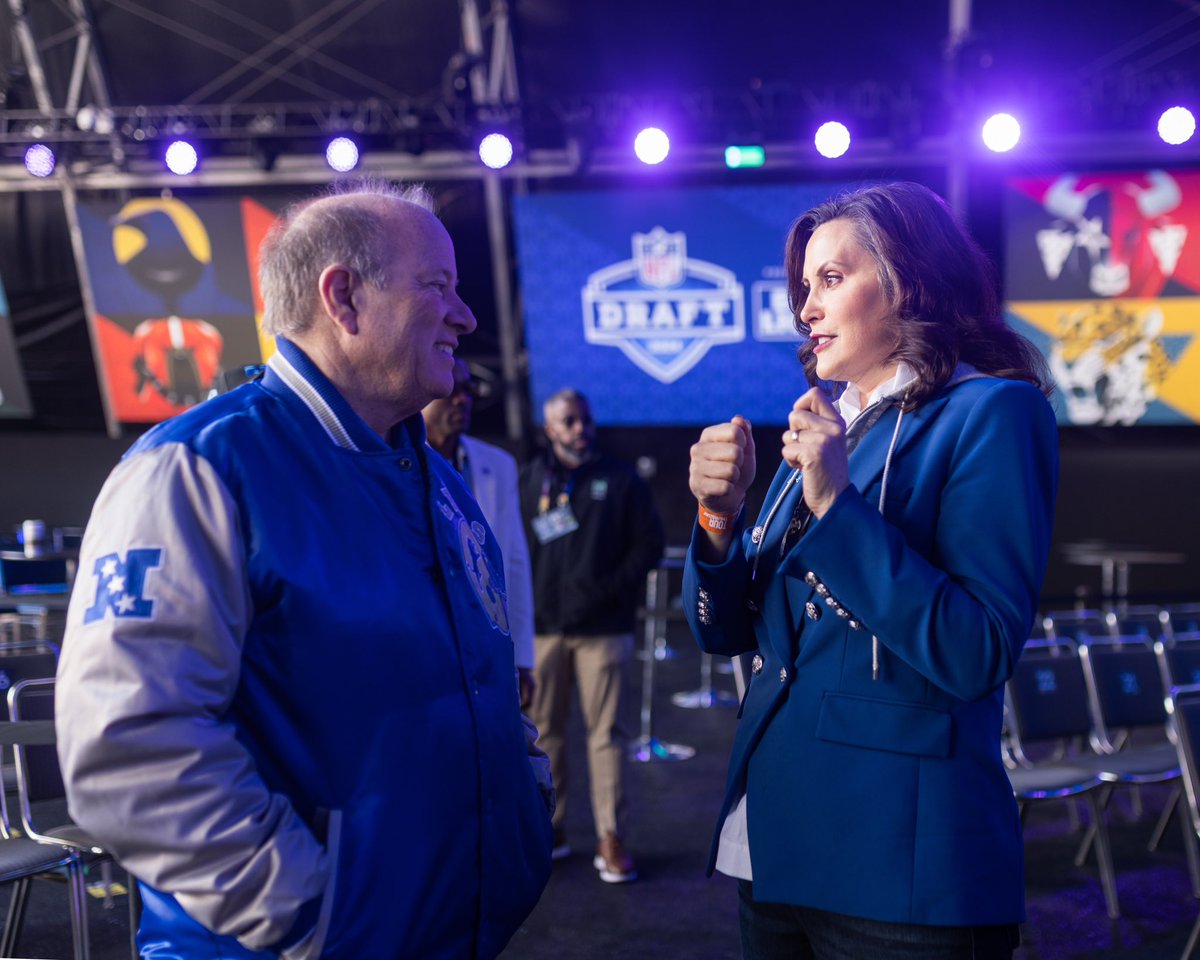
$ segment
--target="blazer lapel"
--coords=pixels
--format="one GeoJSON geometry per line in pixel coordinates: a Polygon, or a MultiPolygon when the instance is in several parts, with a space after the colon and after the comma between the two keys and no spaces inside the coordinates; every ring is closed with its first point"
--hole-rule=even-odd
{"type": "MultiPolygon", "coordinates": [[[[887,456],[900,412],[898,407],[893,407],[885,412],[869,431],[862,438],[849,458],[849,475],[852,485],[862,494],[881,478],[887,460],[887,456]]],[[[897,443],[892,455],[894,459],[918,440],[946,402],[947,395],[943,393],[921,405],[917,410],[904,413],[897,443]]]]}

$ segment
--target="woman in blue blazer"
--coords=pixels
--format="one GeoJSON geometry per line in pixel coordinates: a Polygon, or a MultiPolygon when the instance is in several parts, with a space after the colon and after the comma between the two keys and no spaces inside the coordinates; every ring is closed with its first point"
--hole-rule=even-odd
{"type": "Polygon", "coordinates": [[[843,387],[836,405],[815,385],[794,403],[782,441],[782,461],[757,520],[747,527],[742,507],[757,468],[750,424],[741,417],[705,429],[692,451],[690,486],[701,507],[685,571],[684,605],[700,647],[713,654],[754,654],[709,867],[739,878],[739,912],[746,960],[765,958],[1010,958],[1024,917],[1022,836],[1015,801],[999,754],[1003,689],[1030,629],[1048,554],[1057,481],[1057,435],[1040,354],[1003,322],[988,261],[937,196],[915,183],[874,186],[830,200],[799,218],[789,235],[785,260],[797,326],[807,338],[799,353],[810,383],[834,381],[843,387]]]}

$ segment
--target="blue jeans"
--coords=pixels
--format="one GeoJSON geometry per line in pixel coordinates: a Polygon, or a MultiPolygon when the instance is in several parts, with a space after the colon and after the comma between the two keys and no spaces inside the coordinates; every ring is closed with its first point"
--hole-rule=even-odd
{"type": "Polygon", "coordinates": [[[954,927],[882,922],[787,904],[754,902],[752,882],[738,880],[739,918],[744,960],[1009,960],[1020,941],[1018,925],[962,926],[954,927]]]}

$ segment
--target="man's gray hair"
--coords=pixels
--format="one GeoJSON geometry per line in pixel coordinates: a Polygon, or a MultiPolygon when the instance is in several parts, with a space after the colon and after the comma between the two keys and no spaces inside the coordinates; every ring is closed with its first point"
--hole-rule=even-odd
{"type": "Polygon", "coordinates": [[[295,204],[284,213],[266,236],[260,251],[260,288],[264,305],[263,330],[273,336],[294,336],[310,328],[317,314],[318,282],[323,269],[338,262],[352,269],[361,279],[379,288],[388,282],[387,268],[394,252],[388,236],[390,202],[409,203],[433,213],[435,209],[433,195],[422,185],[399,186],[382,179],[364,178],[337,183],[326,194],[295,204]]]}

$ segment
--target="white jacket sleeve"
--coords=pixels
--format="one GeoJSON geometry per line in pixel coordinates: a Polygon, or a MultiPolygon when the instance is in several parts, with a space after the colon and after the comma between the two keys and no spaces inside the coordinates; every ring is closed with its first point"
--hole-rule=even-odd
{"type": "Polygon", "coordinates": [[[72,817],[144,882],[174,897],[198,922],[257,951],[276,943],[289,932],[302,905],[323,894],[330,873],[325,850],[283,796],[269,791],[225,716],[238,684],[244,637],[252,614],[237,506],[211,465],[180,444],[167,444],[125,459],[110,476],[99,496],[86,533],[59,666],[56,717],[60,757],[72,817]]]}
{"type": "Polygon", "coordinates": [[[508,603],[509,623],[514,649],[515,664],[519,667],[532,668],[534,664],[534,630],[532,580],[529,552],[521,517],[518,490],[518,476],[515,461],[506,456],[505,469],[499,472],[499,517],[496,524],[496,535],[503,554],[508,603]]]}

